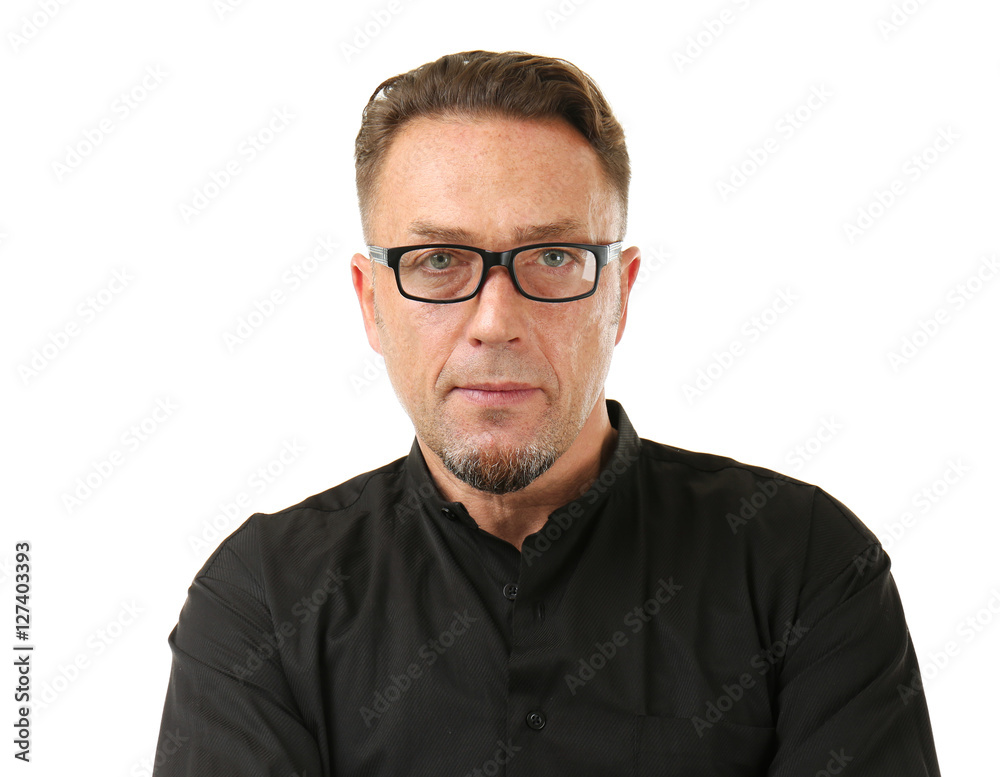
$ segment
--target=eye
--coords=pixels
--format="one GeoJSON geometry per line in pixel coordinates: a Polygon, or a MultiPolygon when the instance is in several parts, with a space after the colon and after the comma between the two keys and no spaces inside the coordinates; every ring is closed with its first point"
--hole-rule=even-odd
{"type": "Polygon", "coordinates": [[[452,255],[442,252],[435,252],[427,255],[423,260],[424,263],[433,269],[440,270],[447,269],[451,263],[453,259],[452,255]]]}
{"type": "Polygon", "coordinates": [[[560,249],[545,249],[539,257],[542,264],[549,267],[561,267],[572,260],[572,258],[567,251],[560,249]]]}

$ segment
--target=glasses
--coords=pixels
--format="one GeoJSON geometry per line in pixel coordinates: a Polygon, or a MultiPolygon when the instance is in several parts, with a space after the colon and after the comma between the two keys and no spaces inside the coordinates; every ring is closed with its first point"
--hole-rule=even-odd
{"type": "Polygon", "coordinates": [[[462,302],[475,297],[481,289],[490,270],[497,266],[507,267],[517,291],[528,299],[545,302],[566,302],[590,297],[596,290],[601,270],[608,262],[620,257],[622,241],[606,245],[566,243],[528,245],[500,252],[453,244],[435,244],[387,248],[368,246],[371,259],[393,269],[400,294],[411,300],[438,303],[462,302]]]}

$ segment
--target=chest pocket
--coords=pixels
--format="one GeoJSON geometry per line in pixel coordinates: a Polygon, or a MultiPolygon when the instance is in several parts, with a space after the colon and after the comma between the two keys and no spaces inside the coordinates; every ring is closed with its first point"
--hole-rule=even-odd
{"type": "Polygon", "coordinates": [[[687,777],[759,777],[765,774],[775,752],[776,742],[775,729],[718,722],[708,725],[685,718],[650,716],[637,716],[636,757],[636,774],[640,777],[675,775],[687,777]]]}

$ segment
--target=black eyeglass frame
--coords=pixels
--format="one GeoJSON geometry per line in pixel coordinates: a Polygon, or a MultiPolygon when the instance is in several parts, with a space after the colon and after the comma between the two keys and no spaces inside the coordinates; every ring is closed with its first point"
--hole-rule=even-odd
{"type": "Polygon", "coordinates": [[[602,268],[611,261],[620,258],[623,242],[619,241],[605,245],[597,245],[566,242],[552,242],[527,245],[500,252],[496,252],[475,247],[456,244],[433,244],[415,245],[387,248],[371,245],[367,246],[372,261],[385,265],[394,271],[397,287],[401,295],[410,300],[440,304],[448,304],[467,301],[479,294],[491,269],[499,265],[507,268],[514,286],[521,295],[531,300],[550,303],[557,303],[574,301],[592,296],[597,290],[602,268]],[[400,260],[406,252],[419,249],[430,249],[449,248],[473,251],[483,258],[483,271],[478,284],[470,294],[459,298],[443,300],[422,298],[408,293],[403,289],[399,269],[400,260]],[[586,249],[595,255],[596,267],[593,287],[587,293],[565,298],[553,298],[539,297],[529,294],[521,287],[513,270],[513,262],[516,255],[524,251],[548,247],[562,247],[586,249]]]}

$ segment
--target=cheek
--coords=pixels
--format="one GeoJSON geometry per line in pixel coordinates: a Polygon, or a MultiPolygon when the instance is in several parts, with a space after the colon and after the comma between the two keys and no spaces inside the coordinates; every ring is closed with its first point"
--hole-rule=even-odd
{"type": "Polygon", "coordinates": [[[551,321],[539,335],[550,343],[549,357],[563,390],[573,390],[578,387],[588,392],[594,389],[594,384],[601,383],[602,375],[606,371],[607,351],[614,343],[613,312],[610,302],[606,303],[602,299],[602,304],[588,307],[584,312],[568,308],[558,321],[551,321]]]}
{"type": "Polygon", "coordinates": [[[390,301],[383,301],[379,306],[381,317],[379,332],[387,369],[394,386],[411,386],[423,383],[421,376],[438,374],[447,355],[447,345],[440,333],[448,331],[448,322],[443,319],[447,311],[434,306],[425,306],[415,303],[411,303],[398,297],[390,301]]]}

